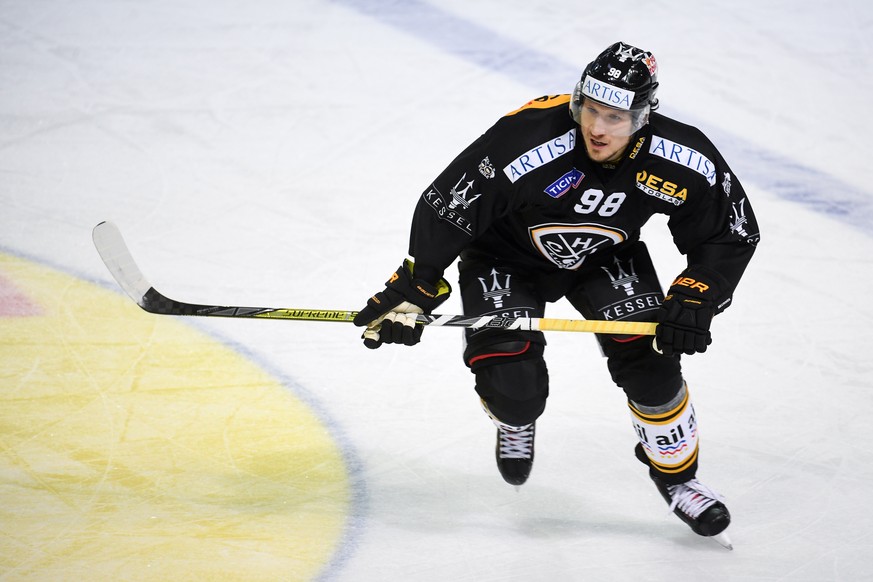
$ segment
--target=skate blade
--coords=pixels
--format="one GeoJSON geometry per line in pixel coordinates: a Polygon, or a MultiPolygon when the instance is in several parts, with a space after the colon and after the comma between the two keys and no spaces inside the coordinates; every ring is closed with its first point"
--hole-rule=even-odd
{"type": "Polygon", "coordinates": [[[733,546],[731,541],[725,530],[722,532],[710,537],[720,545],[728,550],[733,550],[733,546]]]}

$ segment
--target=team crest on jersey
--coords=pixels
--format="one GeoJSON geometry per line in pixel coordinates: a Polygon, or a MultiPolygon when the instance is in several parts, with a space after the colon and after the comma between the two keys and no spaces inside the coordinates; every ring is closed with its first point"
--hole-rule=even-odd
{"type": "Polygon", "coordinates": [[[599,250],[621,243],[627,239],[627,233],[618,229],[613,229],[597,224],[558,224],[553,223],[530,227],[529,232],[532,245],[548,260],[562,269],[575,270],[581,267],[587,257],[599,250]]]}
{"type": "Polygon", "coordinates": [[[558,199],[571,190],[576,188],[580,185],[586,175],[574,167],[546,188],[544,192],[553,198],[558,199]]]}

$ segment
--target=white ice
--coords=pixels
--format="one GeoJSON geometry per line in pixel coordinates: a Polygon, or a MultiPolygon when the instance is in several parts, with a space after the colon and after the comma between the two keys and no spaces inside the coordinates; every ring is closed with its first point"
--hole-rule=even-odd
{"type": "MultiPolygon", "coordinates": [[[[725,495],[733,515],[733,553],[694,535],[671,516],[632,453],[634,436],[621,392],[612,385],[592,336],[553,333],[547,355],[553,383],[548,407],[538,426],[537,459],[532,478],[519,492],[502,482],[493,463],[493,427],[478,406],[457,330],[429,329],[416,349],[364,350],[352,326],[227,320],[191,322],[275,370],[318,409],[341,442],[353,467],[356,499],[344,541],[320,577],[325,580],[663,580],[850,581],[873,579],[873,454],[870,449],[871,363],[873,219],[869,156],[873,86],[873,4],[861,0],[605,3],[523,1],[253,0],[246,2],[190,0],[0,0],[0,248],[109,286],[112,282],[90,243],[90,228],[103,219],[116,221],[151,283],[175,298],[229,304],[359,309],[405,256],[411,211],[421,190],[458,152],[503,114],[540,95],[569,92],[587,61],[617,39],[653,50],[660,64],[662,112],[697,125],[712,137],[745,185],[761,223],[762,241],[729,311],[716,320],[712,350],[684,361],[702,425],[701,479],[725,495]]],[[[665,282],[683,266],[660,220],[643,231],[665,282]]],[[[548,315],[573,318],[569,304],[557,303],[548,315]]],[[[455,297],[440,312],[459,311],[455,297]]]]}

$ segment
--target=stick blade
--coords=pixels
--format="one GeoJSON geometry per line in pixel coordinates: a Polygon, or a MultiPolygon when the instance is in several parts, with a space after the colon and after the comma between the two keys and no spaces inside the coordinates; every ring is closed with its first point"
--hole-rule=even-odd
{"type": "Polygon", "coordinates": [[[117,226],[110,221],[103,221],[96,225],[92,232],[92,238],[97,251],[110,273],[125,292],[139,305],[145,309],[144,298],[151,287],[136,264],[117,226]]]}

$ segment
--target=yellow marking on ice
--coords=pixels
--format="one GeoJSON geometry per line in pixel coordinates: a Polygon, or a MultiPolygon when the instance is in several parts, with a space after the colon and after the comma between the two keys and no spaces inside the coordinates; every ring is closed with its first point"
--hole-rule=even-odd
{"type": "Polygon", "coordinates": [[[124,296],[0,252],[0,271],[41,308],[37,315],[0,317],[0,347],[3,387],[0,397],[2,504],[0,508],[0,571],[17,579],[150,580],[312,579],[331,560],[344,532],[351,502],[351,490],[343,457],[327,429],[303,402],[250,360],[174,318],[146,314],[124,296]]]}

